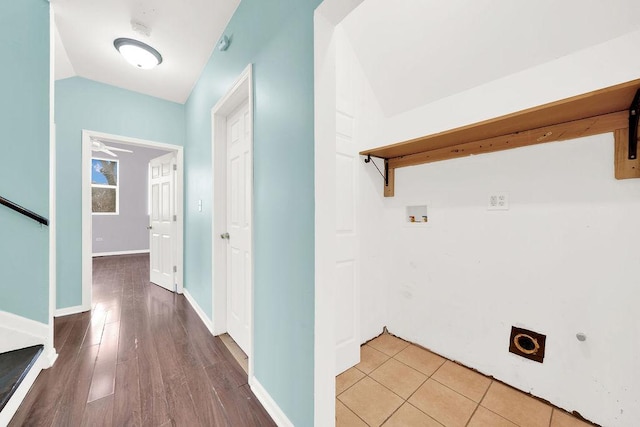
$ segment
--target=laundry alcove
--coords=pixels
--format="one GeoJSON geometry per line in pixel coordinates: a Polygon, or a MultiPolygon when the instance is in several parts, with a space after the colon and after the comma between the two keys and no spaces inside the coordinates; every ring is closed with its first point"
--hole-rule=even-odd
{"type": "Polygon", "coordinates": [[[335,342],[344,346],[348,338],[359,345],[377,336],[386,326],[391,333],[569,410],[575,410],[590,420],[609,426],[622,408],[628,421],[640,414],[631,392],[638,377],[622,379],[632,364],[630,357],[615,352],[617,379],[610,372],[611,345],[622,345],[626,341],[615,325],[635,312],[631,304],[619,296],[633,299],[632,275],[625,266],[634,262],[634,243],[640,233],[622,225],[640,215],[640,180],[638,159],[629,159],[629,112],[640,84],[636,68],[623,53],[638,40],[636,35],[606,43],[590,51],[577,52],[559,60],[389,116],[370,78],[371,74],[356,53],[349,18],[335,28],[324,67],[335,68],[335,82],[327,78],[316,103],[316,293],[330,285],[335,342]],[[511,326],[542,332],[549,338],[543,365],[508,353],[511,326]],[[488,196],[498,191],[509,192],[509,209],[494,211],[487,210],[488,196]],[[428,206],[428,225],[409,224],[415,206],[428,206]],[[589,78],[577,79],[590,65],[607,57],[607,68],[589,68],[589,78]],[[586,332],[587,341],[576,340],[577,332],[586,332]],[[372,163],[385,175],[385,162],[389,186],[372,163]],[[612,77],[611,68],[624,70],[612,77]]]}

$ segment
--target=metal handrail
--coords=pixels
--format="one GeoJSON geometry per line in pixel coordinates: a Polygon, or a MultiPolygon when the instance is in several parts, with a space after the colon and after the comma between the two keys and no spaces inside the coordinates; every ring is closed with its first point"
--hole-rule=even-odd
{"type": "Polygon", "coordinates": [[[5,198],[0,196],[0,204],[1,204],[13,210],[34,220],[38,222],[43,225],[47,226],[50,224],[48,219],[29,210],[5,198]]]}

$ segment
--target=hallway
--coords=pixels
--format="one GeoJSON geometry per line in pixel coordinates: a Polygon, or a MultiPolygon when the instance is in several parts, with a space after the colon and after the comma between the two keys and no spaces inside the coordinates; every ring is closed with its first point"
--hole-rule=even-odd
{"type": "Polygon", "coordinates": [[[41,373],[11,422],[10,426],[121,426],[125,425],[148,426],[271,426],[275,425],[248,387],[247,376],[219,338],[211,335],[183,296],[173,294],[149,282],[149,258],[147,254],[97,258],[93,259],[93,311],[59,318],[55,322],[55,347],[59,356],[53,367],[41,373]]]}

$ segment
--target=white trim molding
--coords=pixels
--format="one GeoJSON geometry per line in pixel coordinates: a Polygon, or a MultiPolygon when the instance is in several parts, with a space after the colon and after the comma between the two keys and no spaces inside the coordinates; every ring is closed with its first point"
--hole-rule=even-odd
{"type": "Polygon", "coordinates": [[[335,204],[336,119],[337,95],[337,67],[338,42],[336,38],[336,26],[360,4],[363,0],[324,0],[314,12],[314,110],[315,212],[315,297],[314,342],[314,425],[319,426],[333,425],[335,421],[335,388],[336,360],[335,317],[334,309],[335,297],[335,204]],[[331,201],[332,208],[327,206],[326,201],[331,201]]]}
{"type": "Polygon", "coordinates": [[[53,366],[58,357],[58,353],[56,351],[54,347],[47,349],[45,346],[45,348],[42,355],[41,356],[43,359],[43,369],[47,369],[53,366]]]}
{"type": "Polygon", "coordinates": [[[86,307],[82,305],[78,305],[80,306],[66,307],[68,308],[57,309],[55,312],[54,317],[60,317],[85,312],[91,310],[91,307],[86,307]]]}
{"type": "Polygon", "coordinates": [[[82,289],[82,312],[90,309],[92,305],[92,226],[90,165],[92,154],[92,144],[91,139],[98,139],[102,141],[146,147],[175,152],[177,169],[176,174],[176,228],[178,232],[176,238],[176,258],[175,263],[177,270],[175,276],[176,290],[179,294],[183,293],[183,270],[184,212],[184,150],[182,146],[104,133],[88,130],[82,130],[82,155],[81,159],[82,177],[82,289]]]}
{"type": "MultiPolygon", "coordinates": [[[[249,64],[238,77],[227,93],[219,100],[211,110],[212,138],[212,189],[212,205],[218,208],[211,213],[212,225],[212,305],[213,309],[212,334],[217,335],[227,332],[227,246],[226,241],[216,237],[227,231],[227,132],[227,117],[244,102],[248,103],[249,120],[251,128],[250,137],[251,153],[253,165],[253,152],[254,94],[252,64],[249,64]]],[[[249,320],[249,348],[246,352],[248,356],[248,372],[250,378],[253,374],[253,359],[254,325],[253,320],[254,304],[253,255],[251,258],[249,320]]],[[[252,214],[250,237],[250,252],[253,253],[253,213],[252,214]]],[[[253,184],[251,186],[251,194],[250,199],[253,212],[253,184]]],[[[251,169],[249,180],[253,183],[253,175],[251,169]]]]}
{"type": "Polygon", "coordinates": [[[122,251],[104,252],[94,253],[93,252],[92,257],[116,256],[121,255],[147,254],[149,254],[151,250],[147,249],[145,250],[132,250],[122,251]]]}
{"type": "Polygon", "coordinates": [[[52,5],[49,5],[50,47],[50,51],[49,64],[50,68],[49,85],[49,120],[50,124],[49,137],[49,233],[49,266],[48,270],[49,276],[48,333],[44,351],[49,354],[53,354],[49,366],[52,366],[57,356],[54,346],[54,318],[56,307],[57,283],[57,217],[56,213],[57,209],[57,195],[56,190],[57,182],[56,141],[55,108],[55,38],[56,30],[54,9],[52,5]]]}
{"type": "Polygon", "coordinates": [[[258,381],[254,375],[249,378],[249,386],[256,397],[279,427],[293,427],[294,425],[288,418],[286,415],[267,391],[258,381]]]}
{"type": "Polygon", "coordinates": [[[199,305],[191,295],[187,288],[183,289],[183,294],[194,310],[203,322],[211,334],[213,335],[213,331],[212,322],[201,307],[199,305]]]}
{"type": "Polygon", "coordinates": [[[50,325],[23,317],[4,311],[0,311],[0,353],[41,344],[49,348],[53,347],[48,346],[49,340],[50,325]]]}

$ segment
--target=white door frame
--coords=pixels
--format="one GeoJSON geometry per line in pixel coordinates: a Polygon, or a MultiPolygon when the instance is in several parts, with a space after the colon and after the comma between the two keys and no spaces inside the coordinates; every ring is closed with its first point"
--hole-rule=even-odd
{"type": "MultiPolygon", "coordinates": [[[[227,156],[227,117],[243,103],[248,101],[248,106],[250,125],[252,129],[250,143],[252,150],[252,168],[250,172],[251,188],[250,198],[253,211],[253,86],[252,65],[250,63],[239,76],[229,91],[215,105],[211,110],[212,128],[212,176],[213,180],[212,237],[212,304],[213,310],[212,329],[214,336],[227,332],[227,241],[220,238],[221,234],[227,232],[227,172],[226,168],[227,156]]],[[[249,309],[250,338],[248,372],[249,379],[253,378],[253,353],[254,333],[253,312],[254,308],[253,297],[254,292],[253,267],[253,219],[253,214],[250,229],[250,248],[251,254],[250,277],[250,285],[251,301],[249,309]]]]}
{"type": "Polygon", "coordinates": [[[183,230],[184,226],[183,203],[184,155],[182,146],[104,133],[88,130],[82,130],[82,158],[81,162],[82,172],[82,309],[77,311],[87,311],[92,309],[92,223],[91,200],[91,178],[90,174],[92,153],[91,138],[95,138],[103,141],[172,151],[176,153],[177,174],[176,179],[176,213],[177,217],[176,256],[177,274],[176,272],[177,293],[183,294],[183,230]]]}
{"type": "Polygon", "coordinates": [[[336,155],[337,47],[335,29],[344,18],[364,0],[324,0],[314,12],[314,124],[315,140],[314,153],[315,175],[315,285],[314,368],[314,426],[334,425],[335,419],[335,389],[336,345],[334,329],[335,325],[334,306],[335,302],[334,287],[335,280],[336,226],[336,155]]]}

